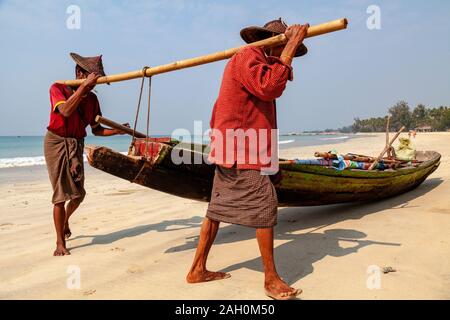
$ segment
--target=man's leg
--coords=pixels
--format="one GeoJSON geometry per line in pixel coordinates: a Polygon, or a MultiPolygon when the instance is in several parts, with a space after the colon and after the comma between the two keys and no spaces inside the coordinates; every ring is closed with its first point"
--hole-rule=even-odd
{"type": "Polygon", "coordinates": [[[69,219],[70,217],[79,206],[81,202],[79,198],[77,198],[70,201],[69,201],[65,210],[64,232],[64,235],[65,239],[69,239],[71,235],[71,232],[69,226],[69,219]]]}
{"type": "Polygon", "coordinates": [[[212,220],[206,217],[203,221],[200,233],[198,246],[196,252],[192,266],[186,278],[187,282],[192,283],[204,282],[208,281],[224,279],[230,277],[230,274],[222,272],[211,272],[206,269],[206,263],[209,252],[212,245],[215,239],[219,226],[220,222],[212,220]]]}
{"type": "Polygon", "coordinates": [[[71,253],[66,249],[66,245],[65,241],[64,236],[65,210],[65,201],[60,203],[54,204],[53,213],[57,240],[56,244],[57,246],[54,252],[54,256],[59,256],[68,255],[71,253]]]}
{"type": "Polygon", "coordinates": [[[301,290],[290,287],[280,278],[276,270],[274,261],[273,250],[274,239],[273,232],[273,227],[269,228],[256,228],[256,235],[263,262],[265,277],[265,282],[264,286],[266,291],[266,294],[273,298],[278,299],[288,299],[296,296],[301,293],[301,290]]]}

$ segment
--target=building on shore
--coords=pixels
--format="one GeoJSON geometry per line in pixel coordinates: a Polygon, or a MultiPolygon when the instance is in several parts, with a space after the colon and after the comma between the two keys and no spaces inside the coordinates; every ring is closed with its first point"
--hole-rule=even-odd
{"type": "Polygon", "coordinates": [[[415,131],[420,132],[432,132],[433,130],[433,128],[431,126],[427,125],[422,125],[424,126],[417,127],[415,130],[415,131]]]}

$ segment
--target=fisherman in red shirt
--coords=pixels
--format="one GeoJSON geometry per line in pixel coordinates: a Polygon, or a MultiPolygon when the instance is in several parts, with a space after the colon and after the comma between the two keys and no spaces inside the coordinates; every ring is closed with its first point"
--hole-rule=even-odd
{"type": "Polygon", "coordinates": [[[96,84],[98,78],[105,75],[102,62],[102,56],[90,57],[82,57],[74,53],[70,53],[76,64],[75,73],[77,79],[85,79],[77,89],[62,84],[54,83],[50,88],[50,100],[51,104],[50,115],[50,120],[44,142],[44,153],[48,171],[53,190],[52,204],[54,204],[53,213],[57,239],[54,256],[61,256],[71,254],[66,247],[66,241],[71,235],[69,224],[69,218],[78,207],[85,197],[83,156],[84,140],[86,133],[86,127],[90,125],[95,136],[110,136],[124,133],[117,130],[104,128],[95,121],[96,116],[101,114],[100,106],[97,97],[92,91],[96,84]]]}
{"type": "Polygon", "coordinates": [[[214,107],[211,120],[211,151],[208,159],[216,164],[216,168],[211,197],[207,213],[201,228],[199,242],[193,264],[186,278],[189,283],[194,283],[224,279],[230,277],[228,273],[207,271],[206,266],[207,257],[216,236],[220,222],[243,225],[255,228],[265,273],[265,291],[268,296],[277,299],[293,299],[302,291],[292,288],[282,280],[276,271],[273,254],[273,228],[277,221],[277,198],[276,191],[269,175],[278,171],[277,132],[275,99],[281,96],[288,80],[293,80],[291,63],[293,58],[307,53],[307,49],[302,43],[309,25],[293,25],[289,27],[280,19],[268,23],[263,27],[248,27],[241,30],[241,37],[248,43],[284,33],[288,39],[287,45],[264,49],[252,46],[245,47],[234,55],[226,65],[218,98],[214,107]]]}

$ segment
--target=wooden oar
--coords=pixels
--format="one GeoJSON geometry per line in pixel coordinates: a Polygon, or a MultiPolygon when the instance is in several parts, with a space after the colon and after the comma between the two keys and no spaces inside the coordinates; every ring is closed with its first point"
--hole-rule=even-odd
{"type": "Polygon", "coordinates": [[[147,136],[146,135],[140,132],[134,130],[128,127],[118,123],[112,120],[105,118],[101,116],[97,115],[95,119],[97,123],[99,123],[108,126],[108,127],[122,131],[127,134],[132,135],[134,131],[134,136],[137,138],[144,138],[147,136]]]}
{"type": "MultiPolygon", "coordinates": [[[[250,44],[229,49],[224,51],[198,57],[179,61],[167,64],[149,68],[145,70],[145,76],[149,76],[201,65],[229,58],[242,48],[247,46],[272,47],[287,43],[287,37],[283,34],[280,35],[259,41],[250,44]]],[[[322,24],[309,27],[307,33],[306,37],[312,37],[340,30],[346,29],[348,23],[347,19],[343,18],[322,24]]],[[[135,71],[101,77],[97,80],[97,84],[101,84],[129,80],[143,77],[143,69],[135,71]]],[[[56,82],[72,86],[79,86],[84,81],[82,78],[78,80],[59,80],[56,82]]]]}
{"type": "Polygon", "coordinates": [[[385,147],[378,157],[377,158],[371,165],[368,170],[373,170],[382,159],[384,156],[384,155],[390,148],[394,142],[398,137],[405,129],[405,126],[402,126],[401,128],[390,141],[385,147]]]}

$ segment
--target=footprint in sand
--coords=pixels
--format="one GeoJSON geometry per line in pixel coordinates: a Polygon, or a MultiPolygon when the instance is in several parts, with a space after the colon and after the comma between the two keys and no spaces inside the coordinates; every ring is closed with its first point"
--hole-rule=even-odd
{"type": "Polygon", "coordinates": [[[116,248],[111,248],[110,251],[124,252],[126,250],[124,248],[114,247],[116,248]]]}
{"type": "Polygon", "coordinates": [[[144,271],[142,267],[138,265],[132,265],[127,269],[127,273],[134,274],[142,273],[144,271]]]}
{"type": "Polygon", "coordinates": [[[92,295],[97,291],[94,289],[90,290],[87,290],[83,292],[83,295],[86,296],[92,295]]]}
{"type": "Polygon", "coordinates": [[[2,223],[4,224],[0,224],[0,229],[5,230],[3,229],[8,229],[14,226],[14,224],[12,223],[2,223]]]}
{"type": "Polygon", "coordinates": [[[116,192],[104,194],[107,196],[113,196],[128,195],[132,194],[136,192],[136,190],[119,190],[116,192]]]}

